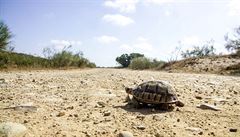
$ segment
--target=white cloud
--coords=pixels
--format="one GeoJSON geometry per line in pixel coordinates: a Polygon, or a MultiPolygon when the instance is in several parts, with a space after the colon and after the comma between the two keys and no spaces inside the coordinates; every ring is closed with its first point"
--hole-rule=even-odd
{"type": "Polygon", "coordinates": [[[119,47],[122,49],[128,51],[132,51],[133,49],[134,48],[126,44],[124,44],[119,47]]]}
{"type": "Polygon", "coordinates": [[[50,42],[54,47],[54,48],[58,50],[62,50],[64,47],[72,45],[70,46],[78,46],[82,44],[82,42],[80,41],[76,41],[62,40],[58,40],[54,39],[56,40],[51,40],[50,42]]]}
{"type": "Polygon", "coordinates": [[[110,43],[119,41],[119,39],[113,36],[110,36],[104,35],[96,38],[98,42],[105,44],[110,44],[110,43]]]}
{"type": "Polygon", "coordinates": [[[231,16],[240,16],[240,0],[230,0],[230,1],[227,6],[228,6],[229,10],[228,14],[231,16]]]}
{"type": "Polygon", "coordinates": [[[180,41],[180,42],[183,46],[187,46],[198,45],[200,42],[200,38],[196,36],[187,36],[189,37],[184,37],[183,40],[180,41]]]}
{"type": "Polygon", "coordinates": [[[175,0],[144,0],[144,3],[149,4],[156,4],[160,5],[164,4],[171,3],[175,2],[175,0]]]}
{"type": "Polygon", "coordinates": [[[128,45],[129,44],[124,44],[119,47],[122,49],[128,51],[143,52],[145,53],[153,50],[153,46],[149,43],[148,39],[147,39],[143,37],[138,37],[133,43],[128,45]]]}
{"type": "Polygon", "coordinates": [[[104,2],[104,6],[109,7],[116,9],[118,9],[120,12],[131,13],[135,12],[136,8],[136,4],[140,1],[138,0],[109,0],[104,2]]]}
{"type": "Polygon", "coordinates": [[[171,12],[167,10],[164,12],[165,17],[166,16],[170,16],[171,14],[171,12]]]}
{"type": "Polygon", "coordinates": [[[102,19],[107,22],[111,23],[118,26],[126,26],[130,24],[134,23],[134,20],[129,17],[124,16],[119,14],[107,14],[105,15],[104,15],[102,19]]]}

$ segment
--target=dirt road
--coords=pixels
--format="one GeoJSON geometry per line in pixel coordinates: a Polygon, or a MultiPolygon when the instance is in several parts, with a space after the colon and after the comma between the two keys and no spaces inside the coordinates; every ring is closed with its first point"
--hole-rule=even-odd
{"type": "Polygon", "coordinates": [[[9,121],[23,124],[28,128],[28,132],[27,136],[40,136],[44,137],[51,136],[97,136],[116,137],[120,131],[127,130],[137,137],[150,137],[173,136],[180,137],[203,136],[215,136],[219,137],[234,136],[240,136],[240,77],[226,76],[221,76],[209,74],[195,74],[173,73],[150,71],[136,71],[120,69],[88,69],[86,70],[53,70],[0,72],[0,78],[4,79],[0,84],[0,108],[4,108],[21,104],[26,104],[36,106],[38,110],[12,109],[8,109],[0,110],[0,122],[5,122],[9,121]],[[161,80],[166,81],[175,87],[180,100],[185,103],[185,107],[179,108],[175,107],[172,111],[164,111],[151,108],[136,109],[129,107],[125,101],[126,95],[124,88],[126,86],[132,86],[147,80],[161,80]],[[208,110],[197,108],[198,104],[207,103],[213,105],[221,109],[220,111],[208,110]],[[230,132],[229,128],[237,128],[238,132],[230,132]]]}

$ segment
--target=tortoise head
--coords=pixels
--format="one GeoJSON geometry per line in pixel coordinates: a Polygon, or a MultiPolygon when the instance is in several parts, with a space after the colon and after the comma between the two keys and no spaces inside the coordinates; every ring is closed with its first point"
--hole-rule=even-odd
{"type": "Polygon", "coordinates": [[[132,96],[133,88],[130,88],[126,87],[125,89],[126,93],[131,94],[132,96]]]}

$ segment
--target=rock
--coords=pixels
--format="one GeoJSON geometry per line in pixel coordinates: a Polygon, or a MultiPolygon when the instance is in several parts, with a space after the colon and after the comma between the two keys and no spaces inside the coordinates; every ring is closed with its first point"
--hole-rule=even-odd
{"type": "Polygon", "coordinates": [[[97,102],[98,106],[103,108],[104,107],[106,106],[106,103],[102,102],[97,102]]]}
{"type": "Polygon", "coordinates": [[[155,137],[163,137],[165,136],[159,133],[157,133],[156,132],[155,137]]]}
{"type": "Polygon", "coordinates": [[[18,123],[6,122],[5,123],[1,123],[0,126],[0,136],[3,137],[21,137],[25,136],[25,135],[27,132],[27,128],[23,125],[18,123]]]}
{"type": "Polygon", "coordinates": [[[37,107],[32,105],[32,103],[28,103],[26,104],[22,104],[15,106],[11,106],[3,109],[11,109],[19,111],[32,112],[36,112],[37,111],[37,107]]]}
{"type": "Polygon", "coordinates": [[[199,105],[196,107],[203,109],[208,109],[218,111],[222,110],[221,109],[213,105],[207,104],[206,103],[204,104],[199,105]]]}
{"type": "Polygon", "coordinates": [[[4,78],[0,78],[0,84],[5,83],[5,79],[4,78]]]}
{"type": "Polygon", "coordinates": [[[195,98],[201,100],[203,98],[200,96],[195,96],[195,98]]]}
{"type": "Polygon", "coordinates": [[[145,126],[143,125],[139,125],[135,127],[138,129],[143,130],[145,129],[145,126]]]}
{"type": "Polygon", "coordinates": [[[65,115],[65,112],[60,112],[55,116],[60,117],[65,115]]]}
{"type": "Polygon", "coordinates": [[[237,128],[230,128],[229,131],[232,132],[237,132],[237,128]]]}
{"type": "Polygon", "coordinates": [[[192,127],[187,127],[186,130],[193,132],[201,132],[201,129],[200,128],[192,127]]]}
{"type": "Polygon", "coordinates": [[[146,117],[143,115],[139,115],[135,118],[142,120],[146,117]]]}
{"type": "Polygon", "coordinates": [[[153,120],[160,121],[164,119],[164,117],[163,116],[155,115],[153,116],[153,120]]]}
{"type": "Polygon", "coordinates": [[[110,116],[111,112],[110,111],[106,111],[106,113],[105,111],[103,115],[106,116],[110,116]]]}
{"type": "Polygon", "coordinates": [[[133,134],[131,132],[127,131],[120,131],[119,135],[117,136],[120,137],[133,137],[133,134]]]}

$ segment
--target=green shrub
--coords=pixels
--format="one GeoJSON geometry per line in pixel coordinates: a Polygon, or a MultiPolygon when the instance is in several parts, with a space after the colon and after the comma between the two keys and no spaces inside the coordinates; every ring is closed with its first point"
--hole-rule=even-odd
{"type": "Polygon", "coordinates": [[[134,58],[131,62],[129,66],[131,69],[135,69],[139,70],[148,69],[150,68],[151,63],[149,59],[145,57],[137,57],[139,58],[134,58]]]}

